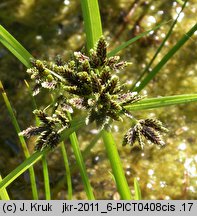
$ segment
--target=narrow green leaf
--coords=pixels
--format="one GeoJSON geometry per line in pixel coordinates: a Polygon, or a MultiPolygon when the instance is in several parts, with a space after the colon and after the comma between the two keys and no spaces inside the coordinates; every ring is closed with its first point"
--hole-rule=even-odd
{"type": "Polygon", "coordinates": [[[109,58],[110,57],[116,55],[117,53],[131,44],[136,41],[143,37],[152,31],[154,31],[159,28],[163,25],[167,24],[168,23],[170,22],[168,21],[169,22],[164,22],[162,23],[149,30],[146,31],[127,41],[122,44],[114,49],[114,50],[111,51],[107,54],[109,58]]]}
{"type": "MultiPolygon", "coordinates": [[[[28,149],[27,146],[26,142],[23,136],[19,136],[19,134],[21,131],[17,120],[12,107],[5,91],[1,81],[0,82],[0,90],[1,92],[5,103],[11,119],[13,125],[17,133],[19,140],[21,144],[22,149],[24,153],[25,157],[26,158],[30,157],[30,154],[28,149]]],[[[36,183],[34,168],[30,166],[29,171],[31,184],[32,190],[33,199],[36,200],[38,199],[38,193],[36,183]]]]}
{"type": "Polygon", "coordinates": [[[91,48],[93,48],[95,44],[98,40],[99,38],[102,34],[102,29],[100,15],[98,1],[96,0],[81,0],[81,4],[82,8],[83,16],[84,21],[85,29],[87,44],[87,48],[88,52],[91,48]]]}
{"type": "Polygon", "coordinates": [[[47,200],[51,200],[50,184],[49,178],[48,167],[47,163],[46,154],[44,153],[42,157],[43,174],[44,178],[45,194],[46,201],[47,200]]]}
{"type": "MultiPolygon", "coordinates": [[[[3,200],[10,200],[8,193],[5,187],[1,192],[0,190],[0,199],[3,200]]],[[[2,180],[2,178],[0,174],[0,183],[2,180]]]]}
{"type": "Polygon", "coordinates": [[[125,106],[126,109],[129,110],[139,110],[150,109],[159,108],[172,105],[182,104],[194,102],[197,102],[197,94],[187,94],[183,95],[180,95],[168,96],[156,98],[150,98],[142,100],[134,104],[125,106]]]}
{"type": "MultiPolygon", "coordinates": [[[[42,160],[43,172],[44,182],[45,192],[45,196],[46,200],[51,200],[50,184],[49,177],[47,162],[47,159],[46,154],[43,154],[42,160]]],[[[33,95],[33,93],[27,81],[25,79],[25,83],[27,87],[29,94],[30,95],[33,107],[33,110],[37,109],[37,104],[35,99],[33,95]]],[[[36,115],[36,126],[39,126],[40,122],[39,118],[36,115]]]]}
{"type": "MultiPolygon", "coordinates": [[[[90,183],[88,177],[87,172],[83,158],[80,150],[78,140],[75,132],[72,132],[69,137],[75,157],[77,163],[79,168],[82,179],[87,196],[89,200],[93,200],[95,199],[94,196],[90,183]]],[[[70,120],[71,120],[71,115],[68,113],[67,113],[70,120]]]]}
{"type": "Polygon", "coordinates": [[[45,150],[37,152],[32,155],[28,158],[16,168],[5,177],[0,183],[0,192],[10,184],[18,177],[28,169],[39,160],[42,158],[43,153],[48,151],[48,149],[45,149],[45,150]]]}
{"type": "MultiPolygon", "coordinates": [[[[82,152],[82,155],[84,159],[88,158],[89,155],[89,158],[91,154],[91,150],[95,145],[100,138],[101,136],[101,132],[99,132],[92,140],[82,152]]],[[[63,186],[65,182],[65,180],[63,177],[55,186],[52,190],[52,194],[56,195],[63,186]]],[[[77,164],[72,164],[70,168],[70,170],[71,174],[76,173],[77,170],[78,172],[78,168],[77,164]]]]}
{"type": "Polygon", "coordinates": [[[61,142],[60,145],[63,157],[64,163],[66,174],[66,179],[68,190],[68,200],[72,200],[72,186],[71,175],[69,163],[67,154],[64,142],[61,142]]]}
{"type": "Polygon", "coordinates": [[[135,177],[134,179],[134,186],[135,196],[135,200],[141,200],[142,199],[141,194],[141,190],[137,179],[135,177]]]}
{"type": "MultiPolygon", "coordinates": [[[[48,153],[49,152],[49,148],[48,150],[47,148],[42,151],[37,152],[32,155],[17,167],[4,178],[0,183],[0,191],[5,188],[10,184],[18,177],[28,169],[39,160],[41,159],[44,153],[48,153]]],[[[76,119],[78,120],[73,120],[71,123],[71,128],[67,129],[66,129],[62,132],[60,141],[62,141],[69,137],[69,136],[72,132],[77,130],[85,124],[85,120],[82,125],[82,121],[85,119],[80,120],[76,119]]]]}
{"type": "Polygon", "coordinates": [[[28,68],[31,66],[30,59],[32,56],[17,40],[4,28],[0,24],[0,42],[11,52],[28,68]]]}
{"type": "Polygon", "coordinates": [[[137,91],[138,92],[142,90],[156,75],[161,69],[173,56],[190,38],[193,35],[196,30],[197,32],[197,23],[185,34],[184,35],[171,49],[161,60],[153,69],[141,82],[139,86],[134,88],[133,91],[137,91]]]}
{"type": "Polygon", "coordinates": [[[166,42],[172,33],[173,30],[178,20],[178,19],[180,16],[185,7],[188,0],[185,0],[184,4],[183,4],[181,9],[176,18],[172,24],[169,30],[164,39],[160,45],[152,58],[148,64],[145,68],[142,73],[132,86],[131,89],[132,90],[134,89],[136,85],[142,78],[147,73],[148,73],[151,66],[158,55],[164,46],[166,42]]]}
{"type": "Polygon", "coordinates": [[[102,130],[102,135],[106,150],[108,157],[109,158],[115,180],[117,187],[119,194],[120,192],[121,199],[125,200],[129,200],[131,199],[131,195],[129,187],[126,179],[125,176],[122,166],[118,151],[112,135],[108,132],[106,130],[102,130]]]}

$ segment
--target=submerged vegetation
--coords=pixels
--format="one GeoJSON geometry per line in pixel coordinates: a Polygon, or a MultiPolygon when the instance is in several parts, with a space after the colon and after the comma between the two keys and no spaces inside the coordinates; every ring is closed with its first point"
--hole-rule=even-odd
{"type": "MultiPolygon", "coordinates": [[[[30,126],[28,120],[25,125],[27,129],[21,131],[14,109],[10,103],[4,85],[0,83],[1,92],[12,121],[18,135],[26,160],[0,180],[0,199],[9,199],[9,191],[7,187],[25,171],[29,170],[33,199],[38,199],[40,191],[37,187],[36,176],[33,165],[42,158],[45,195],[46,199],[62,197],[56,195],[65,183],[65,179],[61,177],[56,183],[52,180],[53,186],[50,185],[48,166],[53,160],[46,159],[49,152],[53,158],[57,149],[62,151],[58,153],[58,158],[63,157],[65,167],[67,190],[63,189],[64,193],[63,198],[71,199],[75,198],[101,199],[105,198],[122,199],[141,199],[140,187],[142,190],[142,199],[147,196],[150,200],[153,189],[148,196],[143,188],[152,188],[153,180],[144,186],[143,177],[137,178],[140,174],[135,167],[150,148],[150,155],[147,159],[151,165],[154,161],[153,157],[158,155],[161,150],[165,151],[164,157],[169,155],[168,144],[175,129],[171,125],[172,119],[168,117],[166,112],[165,117],[152,113],[144,115],[144,110],[197,101],[197,94],[187,94],[150,98],[152,92],[142,91],[150,81],[155,92],[154,78],[174,55],[190,39],[197,29],[197,24],[194,24],[158,62],[151,70],[150,66],[164,46],[183,10],[187,6],[187,1],[183,2],[178,14],[171,26],[169,31],[150,62],[141,74],[136,77],[136,82],[132,81],[132,86],[128,85],[126,69],[132,70],[132,64],[116,55],[136,40],[140,40],[143,45],[148,36],[165,24],[160,24],[149,30],[137,35],[133,34],[133,38],[112,49],[113,42],[108,42],[112,50],[107,53],[107,42],[102,32],[102,28],[97,0],[81,1],[86,35],[86,49],[79,49],[83,51],[70,52],[72,58],[66,59],[65,55],[58,55],[53,62],[51,57],[47,60],[37,60],[48,58],[34,57],[10,34],[0,25],[0,42],[16,56],[27,68],[27,72],[33,81],[30,85],[25,80],[29,95],[32,101],[35,118],[34,126],[30,126]],[[104,189],[105,182],[99,180],[95,182],[92,178],[99,173],[104,170],[101,164],[93,171],[89,171],[90,165],[86,158],[91,156],[93,148],[102,137],[105,149],[112,171],[113,188],[108,183],[104,189]],[[78,177],[74,178],[76,169],[79,169],[86,196],[77,194],[78,177]],[[92,128],[96,128],[96,135],[85,149],[80,137],[93,137],[92,128]],[[37,140],[30,138],[31,145],[35,146],[35,151],[28,147],[23,136],[28,138],[36,136],[37,140]],[[133,162],[129,166],[129,172],[126,167],[128,155],[133,158],[133,162]],[[151,144],[161,147],[166,146],[165,150],[157,149],[152,150],[151,144]],[[118,195],[104,194],[109,191],[118,191],[118,195]],[[165,139],[162,138],[162,133],[169,132],[165,139]],[[101,195],[97,195],[100,188],[104,188],[101,195]],[[144,148],[145,142],[150,144],[148,148],[144,148]],[[138,142],[140,148],[133,144],[138,142]],[[71,145],[66,142],[68,137],[71,145]],[[121,161],[119,154],[118,147],[121,153],[121,161]],[[80,128],[80,134],[75,134],[80,128]],[[54,148],[60,143],[60,148],[54,148]],[[128,144],[133,147],[127,149],[128,144]],[[140,154],[142,148],[145,153],[140,154]],[[119,148],[121,143],[124,148],[119,148]],[[164,127],[163,122],[169,128],[164,127]],[[136,171],[131,174],[131,170],[136,171]]],[[[160,179],[161,190],[166,185],[166,181],[160,179]]],[[[148,168],[148,175],[153,176],[155,170],[148,168]]],[[[135,9],[138,3],[134,1],[131,9],[135,9]]],[[[99,156],[95,156],[93,163],[97,164],[99,156]]],[[[151,198],[167,199],[169,197],[156,197],[151,198]]],[[[173,161],[169,160],[169,166],[173,166],[173,161]]],[[[121,33],[121,28],[116,36],[117,39],[121,33]]],[[[181,160],[187,161],[186,155],[181,160]]],[[[104,153],[103,145],[100,152],[104,153]]],[[[155,163],[161,163],[159,158],[155,163]]]]}

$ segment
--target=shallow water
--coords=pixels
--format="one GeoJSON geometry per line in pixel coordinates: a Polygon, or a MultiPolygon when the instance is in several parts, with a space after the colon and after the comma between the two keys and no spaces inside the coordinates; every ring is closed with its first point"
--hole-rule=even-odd
{"type": "MultiPolygon", "coordinates": [[[[142,190],[142,199],[197,199],[197,145],[196,134],[197,128],[196,103],[136,112],[132,114],[139,119],[153,117],[160,119],[167,126],[170,131],[165,137],[167,144],[165,148],[159,149],[149,144],[142,150],[136,146],[132,148],[128,146],[122,148],[121,143],[122,137],[130,125],[129,120],[124,124],[114,123],[113,132],[120,154],[129,184],[133,192],[133,180],[136,176],[142,190]]],[[[1,23],[37,58],[53,59],[58,53],[68,59],[73,50],[80,50],[84,45],[84,36],[82,18],[79,1],[46,0],[38,1],[12,0],[5,0],[0,3],[0,15],[1,23]]],[[[152,57],[165,36],[177,13],[180,9],[180,5],[174,1],[135,1],[126,0],[116,1],[100,1],[101,12],[104,33],[109,44],[110,50],[137,34],[153,27],[161,21],[170,21],[152,34],[134,43],[120,53],[122,59],[129,60],[133,64],[123,72],[119,73],[121,80],[130,86],[136,80],[152,57]]],[[[197,93],[197,65],[196,61],[197,51],[196,33],[167,64],[154,79],[141,93],[152,97],[191,93],[197,93]]],[[[0,77],[3,82],[10,99],[15,108],[21,128],[25,128],[33,122],[31,111],[31,100],[25,87],[23,80],[29,78],[25,72],[25,68],[0,44],[0,77]]],[[[86,163],[91,182],[97,199],[119,199],[102,142],[100,139],[87,158],[86,163]]],[[[0,172],[5,176],[24,160],[15,132],[10,121],[2,99],[0,99],[0,139],[1,143],[0,160],[0,172]]],[[[195,23],[197,8],[196,0],[191,0],[188,4],[167,43],[154,63],[154,66],[165,54],[195,23]]],[[[64,186],[64,172],[63,161],[58,148],[48,156],[49,158],[50,176],[54,199],[64,199],[67,193],[64,186]]],[[[31,193],[27,194],[29,183],[28,175],[24,174],[9,187],[9,191],[13,199],[31,199],[31,193]]],[[[78,132],[81,148],[84,149],[93,138],[96,131],[93,126],[78,132]]],[[[77,173],[72,176],[75,190],[75,198],[82,199],[86,198],[79,174],[77,173]]],[[[37,163],[36,170],[38,185],[41,192],[40,197],[43,198],[43,181],[41,164],[37,163]]],[[[44,93],[37,98],[38,104],[43,103],[43,97],[46,103],[48,99],[44,93]]],[[[67,141],[71,164],[75,162],[67,141]]],[[[29,142],[29,148],[33,149],[32,142],[29,142]]]]}

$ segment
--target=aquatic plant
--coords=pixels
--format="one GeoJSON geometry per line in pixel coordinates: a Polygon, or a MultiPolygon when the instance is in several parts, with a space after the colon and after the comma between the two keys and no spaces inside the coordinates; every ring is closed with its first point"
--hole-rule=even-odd
{"type": "MultiPolygon", "coordinates": [[[[150,30],[124,43],[107,54],[107,45],[102,35],[102,31],[99,10],[97,1],[86,0],[81,1],[85,24],[85,28],[87,40],[87,53],[75,52],[71,60],[64,62],[62,58],[58,57],[54,62],[43,61],[34,59],[29,52],[2,27],[0,29],[0,41],[28,68],[27,72],[35,82],[33,90],[33,95],[37,95],[42,88],[49,89],[49,93],[54,93],[54,101],[44,109],[39,109],[34,107],[34,113],[38,120],[38,124],[30,127],[21,132],[13,112],[2,84],[0,86],[1,91],[20,139],[24,136],[38,136],[36,147],[36,152],[30,156],[14,170],[1,180],[0,185],[0,190],[7,200],[9,197],[5,188],[27,169],[32,168],[37,161],[42,158],[46,199],[50,199],[51,197],[47,165],[45,155],[59,143],[61,142],[61,148],[65,163],[66,173],[69,173],[69,169],[65,146],[62,141],[69,137],[82,178],[84,186],[88,199],[94,199],[93,191],[89,181],[87,173],[75,131],[86,124],[95,122],[100,131],[108,155],[118,192],[122,199],[131,199],[131,194],[118,153],[113,137],[110,131],[110,127],[113,121],[122,121],[122,115],[127,116],[131,122],[131,127],[127,132],[123,138],[123,145],[129,144],[133,145],[136,140],[142,148],[144,145],[144,140],[148,140],[157,145],[163,146],[164,142],[161,136],[161,132],[167,132],[167,130],[158,119],[142,119],[138,120],[133,117],[134,110],[138,110],[161,107],[171,105],[190,102],[197,100],[197,94],[169,96],[161,98],[151,98],[145,99],[137,93],[146,86],[149,82],[196,31],[197,25],[193,26],[162,59],[153,69],[151,73],[147,74],[136,90],[130,91],[125,88],[114,71],[124,69],[129,63],[124,61],[120,61],[116,53],[138,39],[147,34],[150,30]],[[80,120],[71,118],[71,114],[77,109],[82,110],[85,114],[84,118],[80,116],[80,120]]],[[[137,200],[141,197],[138,183],[135,178],[134,184],[137,200]]],[[[31,178],[32,184],[33,198],[36,199],[36,195],[35,178],[31,178]]],[[[68,178],[68,189],[70,189],[69,198],[72,199],[72,187],[69,175],[68,178]]],[[[161,25],[154,27],[158,29],[161,25]]]]}
{"type": "Polygon", "coordinates": [[[50,92],[59,92],[56,101],[55,108],[53,111],[52,116],[47,116],[46,111],[40,110],[35,110],[34,113],[39,119],[42,125],[35,127],[30,127],[20,133],[27,137],[39,135],[36,146],[36,150],[41,150],[45,147],[54,147],[60,142],[60,135],[62,131],[70,126],[67,112],[72,113],[75,108],[77,109],[86,111],[87,115],[85,122],[89,124],[96,121],[97,128],[101,130],[105,129],[110,130],[110,127],[114,121],[123,121],[121,115],[125,115],[130,118],[133,123],[132,127],[127,133],[124,138],[124,145],[128,144],[132,145],[137,140],[143,149],[144,143],[142,135],[153,143],[162,146],[165,144],[161,137],[160,132],[167,132],[167,130],[160,121],[152,119],[141,120],[137,121],[128,110],[125,109],[124,106],[135,103],[143,98],[136,92],[133,92],[126,90],[124,85],[120,83],[119,78],[115,73],[116,70],[121,70],[130,63],[123,61],[119,61],[120,57],[119,56],[107,57],[107,44],[102,36],[97,43],[96,48],[90,50],[90,57],[80,52],[74,52],[73,59],[65,63],[59,56],[55,62],[50,62],[32,59],[32,67],[26,70],[27,72],[35,82],[33,93],[35,95],[39,93],[41,88],[45,88],[50,90],[50,92]]]}

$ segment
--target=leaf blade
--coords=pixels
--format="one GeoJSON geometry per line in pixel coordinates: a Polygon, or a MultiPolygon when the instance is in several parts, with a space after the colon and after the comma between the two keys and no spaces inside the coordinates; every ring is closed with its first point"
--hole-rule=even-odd
{"type": "Polygon", "coordinates": [[[9,51],[13,53],[16,58],[18,58],[28,69],[31,66],[30,59],[33,56],[16,40],[1,24],[0,26],[0,41],[9,51]]]}
{"type": "Polygon", "coordinates": [[[132,38],[129,40],[125,42],[111,51],[106,55],[109,57],[111,57],[117,54],[117,53],[131,44],[136,41],[143,37],[152,31],[153,31],[159,28],[163,25],[168,23],[169,21],[165,22],[163,22],[153,28],[142,33],[133,38],[132,38]]]}
{"type": "Polygon", "coordinates": [[[173,56],[190,38],[194,33],[196,30],[197,32],[197,23],[196,23],[181,39],[173,46],[161,60],[153,69],[141,82],[139,86],[135,86],[133,90],[134,91],[140,92],[156,75],[161,69],[173,56]]]}
{"type": "Polygon", "coordinates": [[[169,96],[158,98],[151,98],[145,99],[134,104],[125,106],[126,109],[134,111],[135,110],[141,110],[150,109],[159,108],[167,106],[175,105],[179,104],[183,104],[193,102],[197,102],[197,94],[185,94],[183,95],[179,95],[169,96]]]}

